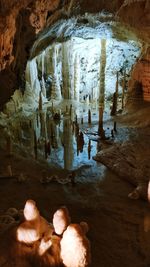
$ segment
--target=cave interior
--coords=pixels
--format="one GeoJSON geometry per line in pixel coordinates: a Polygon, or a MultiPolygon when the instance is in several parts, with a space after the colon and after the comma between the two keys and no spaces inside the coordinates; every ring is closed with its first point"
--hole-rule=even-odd
{"type": "Polygon", "coordinates": [[[0,169],[0,266],[12,267],[53,266],[80,267],[92,266],[115,267],[123,266],[146,267],[150,266],[150,211],[149,207],[150,195],[150,186],[149,182],[150,170],[149,162],[150,156],[150,38],[150,1],[143,0],[135,1],[131,0],[105,1],[61,1],[57,0],[53,1],[38,0],[34,1],[6,1],[0,0],[0,7],[0,169]]]}

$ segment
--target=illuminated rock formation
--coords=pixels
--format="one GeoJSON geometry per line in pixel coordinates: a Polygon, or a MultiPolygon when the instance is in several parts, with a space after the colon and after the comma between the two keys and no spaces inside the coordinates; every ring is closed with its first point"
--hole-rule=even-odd
{"type": "Polygon", "coordinates": [[[63,235],[61,242],[60,241],[61,247],[61,255],[63,262],[63,264],[67,267],[84,267],[89,266],[91,260],[90,249],[90,244],[84,233],[81,228],[80,225],[76,224],[70,224],[67,228],[63,235]]]}
{"type": "Polygon", "coordinates": [[[103,115],[105,99],[105,76],[106,60],[106,41],[107,40],[103,39],[101,41],[101,48],[100,65],[100,84],[99,101],[99,122],[98,131],[99,135],[103,138],[104,137],[103,122],[103,115]]]}
{"type": "Polygon", "coordinates": [[[53,47],[52,64],[53,73],[51,74],[53,75],[52,78],[52,86],[51,95],[51,99],[56,99],[60,100],[61,98],[61,92],[60,81],[58,75],[59,75],[58,64],[58,52],[60,48],[59,46],[61,45],[56,45],[54,46],[53,47]]]}
{"type": "Polygon", "coordinates": [[[41,239],[41,237],[47,234],[47,232],[50,237],[52,235],[53,229],[43,217],[41,217],[39,212],[36,206],[36,203],[32,200],[28,200],[25,205],[24,210],[24,215],[25,221],[21,224],[20,225],[17,230],[17,240],[26,244],[32,244],[37,241],[41,239]]]}
{"type": "Polygon", "coordinates": [[[63,207],[59,209],[54,213],[53,218],[53,223],[56,234],[61,235],[62,235],[64,231],[65,231],[67,227],[70,223],[70,220],[69,213],[66,207],[63,207]]]}

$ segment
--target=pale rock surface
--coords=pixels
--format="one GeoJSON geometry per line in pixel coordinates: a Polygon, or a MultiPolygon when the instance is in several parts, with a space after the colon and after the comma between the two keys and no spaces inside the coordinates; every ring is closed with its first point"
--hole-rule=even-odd
{"type": "Polygon", "coordinates": [[[67,227],[70,223],[70,218],[69,213],[66,207],[63,207],[59,209],[54,213],[53,218],[53,223],[56,234],[61,235],[62,235],[64,231],[65,231],[67,227]]]}
{"type": "Polygon", "coordinates": [[[61,255],[63,262],[66,267],[84,267],[89,266],[91,258],[90,251],[90,244],[88,240],[84,234],[80,225],[76,224],[70,224],[67,228],[63,235],[61,242],[60,241],[61,247],[61,255]]]}

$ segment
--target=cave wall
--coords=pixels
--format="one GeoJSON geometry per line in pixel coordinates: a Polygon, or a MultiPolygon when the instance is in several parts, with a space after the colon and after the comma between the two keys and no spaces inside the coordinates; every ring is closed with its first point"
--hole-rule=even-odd
{"type": "Polygon", "coordinates": [[[8,99],[12,94],[14,90],[20,86],[24,87],[24,72],[26,63],[29,56],[30,50],[38,32],[43,29],[46,23],[47,17],[50,14],[47,12],[54,12],[59,6],[61,0],[48,0],[50,1],[42,0],[33,1],[29,0],[0,0],[0,105],[2,106],[8,99]]]}
{"type": "Polygon", "coordinates": [[[117,12],[118,16],[126,23],[130,24],[134,29],[138,31],[140,37],[148,42],[150,37],[150,1],[148,0],[105,0],[29,0],[0,0],[0,106],[6,102],[11,95],[13,91],[24,83],[23,75],[26,63],[29,56],[30,49],[37,35],[45,26],[47,21],[51,23],[62,16],[70,16],[71,12],[75,13],[93,12],[97,12],[104,10],[115,13],[117,12]]]}
{"type": "Polygon", "coordinates": [[[150,101],[150,48],[147,48],[143,55],[142,56],[135,65],[133,69],[129,83],[129,100],[140,100],[140,98],[144,99],[146,101],[150,101]]]}
{"type": "Polygon", "coordinates": [[[141,97],[146,101],[150,101],[150,1],[148,0],[126,0],[118,12],[118,16],[126,23],[130,23],[130,26],[133,27],[137,34],[143,41],[143,50],[141,56],[137,62],[134,66],[132,71],[131,76],[129,83],[129,99],[134,100],[138,100],[139,101],[141,97]]]}

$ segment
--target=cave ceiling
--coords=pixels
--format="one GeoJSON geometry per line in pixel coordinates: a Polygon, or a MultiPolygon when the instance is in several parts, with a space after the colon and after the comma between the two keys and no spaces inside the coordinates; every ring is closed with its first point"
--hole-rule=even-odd
{"type": "Polygon", "coordinates": [[[117,41],[121,41],[128,42],[132,40],[136,42],[139,42],[137,35],[130,29],[119,22],[115,20],[114,16],[110,13],[102,12],[103,13],[93,14],[86,13],[85,15],[81,15],[75,16],[69,19],[62,19],[53,24],[51,27],[47,27],[38,37],[33,46],[31,52],[31,58],[37,56],[40,52],[48,47],[51,43],[56,42],[62,42],[73,37],[77,37],[85,39],[97,39],[95,38],[104,39],[116,39],[117,41]]]}

